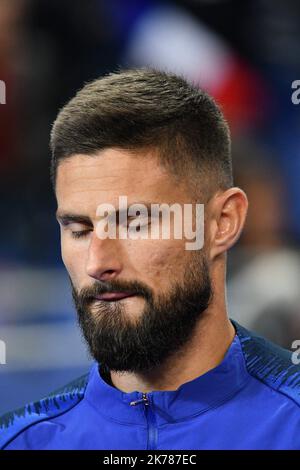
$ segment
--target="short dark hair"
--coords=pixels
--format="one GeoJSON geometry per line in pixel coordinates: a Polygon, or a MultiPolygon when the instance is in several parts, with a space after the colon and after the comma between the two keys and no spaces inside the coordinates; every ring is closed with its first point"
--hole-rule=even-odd
{"type": "Polygon", "coordinates": [[[184,78],[175,74],[150,68],[136,68],[114,72],[86,84],[60,111],[52,127],[50,146],[52,151],[51,170],[52,183],[55,188],[57,168],[61,160],[76,154],[94,155],[98,151],[108,148],[121,148],[135,152],[140,149],[156,149],[160,163],[171,171],[176,176],[180,178],[187,176],[199,186],[213,183],[213,187],[227,189],[233,185],[231,153],[230,131],[222,113],[215,101],[204,91],[184,78]]]}

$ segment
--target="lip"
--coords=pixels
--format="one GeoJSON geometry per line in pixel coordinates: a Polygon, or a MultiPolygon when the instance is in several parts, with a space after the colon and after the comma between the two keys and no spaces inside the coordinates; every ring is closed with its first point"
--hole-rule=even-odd
{"type": "Polygon", "coordinates": [[[114,292],[112,293],[107,293],[100,295],[95,296],[96,299],[99,300],[104,300],[108,301],[113,300],[119,300],[136,295],[133,293],[127,292],[123,293],[119,292],[114,292]]]}

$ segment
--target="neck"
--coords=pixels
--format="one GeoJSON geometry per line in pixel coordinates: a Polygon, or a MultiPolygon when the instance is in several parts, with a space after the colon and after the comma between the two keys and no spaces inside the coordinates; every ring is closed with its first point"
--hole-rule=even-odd
{"type": "Polygon", "coordinates": [[[185,348],[168,359],[165,363],[149,373],[141,374],[111,371],[111,381],[114,387],[126,393],[137,391],[145,393],[152,391],[176,390],[184,383],[191,381],[215,367],[222,361],[235,335],[235,330],[227,315],[224,301],[223,307],[214,305],[210,307],[203,313],[201,318],[198,323],[192,338],[188,343],[185,348]]]}

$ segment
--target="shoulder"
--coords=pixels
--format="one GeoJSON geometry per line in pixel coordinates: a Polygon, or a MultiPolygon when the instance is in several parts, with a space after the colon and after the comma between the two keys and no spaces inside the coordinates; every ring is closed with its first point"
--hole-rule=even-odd
{"type": "Polygon", "coordinates": [[[0,449],[4,449],[11,442],[23,432],[34,425],[60,415],[67,412],[75,406],[82,400],[89,377],[89,372],[64,386],[38,401],[30,403],[21,408],[11,412],[7,413],[0,418],[0,449]]]}
{"type": "Polygon", "coordinates": [[[240,341],[247,369],[250,374],[272,389],[284,395],[294,401],[296,405],[300,406],[300,366],[294,360],[294,353],[277,345],[240,325],[235,321],[231,319],[234,325],[240,341]]]}

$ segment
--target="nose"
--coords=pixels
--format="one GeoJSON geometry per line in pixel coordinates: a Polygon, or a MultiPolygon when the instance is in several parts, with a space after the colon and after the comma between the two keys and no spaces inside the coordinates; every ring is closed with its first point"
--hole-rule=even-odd
{"type": "Polygon", "coordinates": [[[96,233],[94,232],[90,242],[86,267],[86,271],[89,276],[97,280],[107,281],[115,279],[119,274],[121,272],[122,268],[118,247],[118,240],[108,238],[103,240],[97,237],[96,233]]]}

